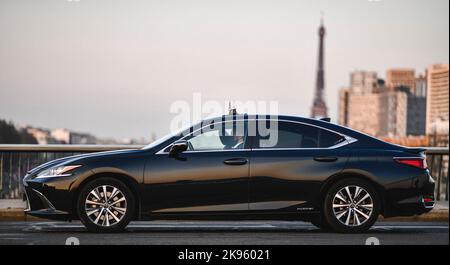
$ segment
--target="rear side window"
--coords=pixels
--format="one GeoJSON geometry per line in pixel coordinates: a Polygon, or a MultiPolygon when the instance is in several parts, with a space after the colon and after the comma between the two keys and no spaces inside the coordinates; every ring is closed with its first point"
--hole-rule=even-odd
{"type": "MultiPolygon", "coordinates": [[[[324,148],[333,146],[345,140],[342,136],[335,133],[312,126],[290,122],[280,121],[277,128],[270,128],[269,123],[267,123],[264,132],[259,132],[254,142],[254,147],[263,149],[274,148],[278,149],[297,148],[324,148]]],[[[262,123],[266,121],[258,121],[262,123]]]]}
{"type": "Polygon", "coordinates": [[[327,130],[319,129],[319,147],[324,148],[333,146],[338,144],[344,141],[346,139],[342,136],[327,130]]]}

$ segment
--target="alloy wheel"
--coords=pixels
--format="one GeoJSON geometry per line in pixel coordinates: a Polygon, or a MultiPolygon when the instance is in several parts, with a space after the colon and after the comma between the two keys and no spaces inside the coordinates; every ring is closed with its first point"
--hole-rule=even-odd
{"type": "Polygon", "coordinates": [[[85,208],[86,214],[91,221],[95,224],[99,226],[107,227],[112,226],[120,222],[124,217],[126,213],[127,209],[127,201],[125,196],[123,192],[117,188],[113,186],[109,185],[102,185],[91,190],[86,198],[85,203],[85,208]]]}
{"type": "Polygon", "coordinates": [[[368,192],[363,188],[359,186],[354,185],[350,185],[345,187],[341,189],[336,193],[334,197],[332,206],[334,215],[339,222],[347,226],[353,227],[362,225],[368,220],[369,220],[373,212],[374,206],[373,200],[369,192],[368,192]]]}

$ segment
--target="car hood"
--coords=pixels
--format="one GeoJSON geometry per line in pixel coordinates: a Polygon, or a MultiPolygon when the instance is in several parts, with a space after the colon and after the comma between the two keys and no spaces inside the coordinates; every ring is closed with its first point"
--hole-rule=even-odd
{"type": "Polygon", "coordinates": [[[137,152],[141,152],[143,150],[137,149],[127,149],[125,150],[119,150],[99,152],[89,153],[66,157],[53,160],[40,165],[34,168],[27,173],[30,175],[32,175],[36,173],[54,166],[61,165],[63,165],[71,163],[80,162],[85,159],[90,158],[96,158],[112,156],[124,154],[128,154],[137,152]]]}

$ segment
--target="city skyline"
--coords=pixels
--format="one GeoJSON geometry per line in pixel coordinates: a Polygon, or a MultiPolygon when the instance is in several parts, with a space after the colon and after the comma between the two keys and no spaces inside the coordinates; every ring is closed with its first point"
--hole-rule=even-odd
{"type": "Polygon", "coordinates": [[[361,131],[373,136],[388,139],[395,142],[421,142],[425,145],[438,136],[443,139],[446,135],[448,144],[449,100],[449,64],[435,64],[428,66],[424,76],[422,73],[416,73],[415,69],[401,68],[394,68],[386,69],[386,80],[378,78],[378,72],[370,71],[355,71],[350,74],[350,83],[348,87],[341,88],[339,92],[339,116],[338,123],[356,130],[361,131]]]}
{"type": "Polygon", "coordinates": [[[378,72],[383,79],[387,68],[411,68],[422,74],[430,64],[448,63],[448,1],[369,1],[347,0],[343,3],[335,1],[263,1],[257,6],[246,1],[229,4],[212,1],[196,1],[189,3],[171,1],[165,4],[157,1],[128,4],[124,1],[111,3],[82,1],[74,3],[58,2],[4,1],[0,2],[0,31],[4,40],[0,45],[0,118],[51,128],[65,128],[92,133],[100,137],[131,138],[149,137],[152,132],[159,137],[169,132],[170,103],[177,100],[190,101],[194,92],[201,92],[205,99],[226,102],[230,100],[278,100],[280,113],[308,116],[314,94],[317,53],[317,26],[320,21],[320,11],[324,10],[327,29],[327,45],[325,50],[326,84],[326,99],[331,119],[337,122],[338,89],[348,85],[348,73],[358,69],[378,72]]]}

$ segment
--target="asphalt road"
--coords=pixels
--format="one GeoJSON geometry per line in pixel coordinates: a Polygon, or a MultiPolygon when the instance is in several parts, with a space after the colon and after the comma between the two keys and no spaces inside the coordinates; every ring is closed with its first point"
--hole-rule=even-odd
{"type": "Polygon", "coordinates": [[[382,245],[440,244],[449,245],[449,223],[428,223],[382,222],[378,223],[365,234],[339,234],[322,232],[309,223],[299,222],[260,221],[230,222],[219,221],[211,222],[185,221],[153,221],[151,222],[134,222],[129,225],[126,232],[111,234],[95,234],[87,232],[83,226],[77,222],[70,223],[62,222],[0,222],[0,245],[12,244],[17,245],[41,244],[60,245],[65,244],[68,237],[76,237],[81,244],[127,244],[150,245],[202,244],[241,245],[251,244],[262,245],[268,244],[283,245],[335,245],[339,244],[352,245],[363,245],[369,237],[376,237],[382,245]]]}

